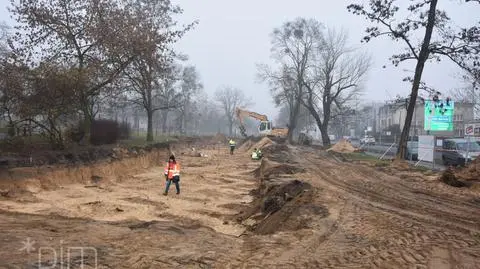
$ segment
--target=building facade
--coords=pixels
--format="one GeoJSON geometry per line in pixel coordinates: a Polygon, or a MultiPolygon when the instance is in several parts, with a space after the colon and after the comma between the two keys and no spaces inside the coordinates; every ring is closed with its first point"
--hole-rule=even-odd
{"type": "MultiPolygon", "coordinates": [[[[415,107],[414,113],[410,130],[410,136],[426,135],[429,134],[439,136],[443,136],[464,137],[464,128],[465,124],[474,121],[474,103],[455,102],[455,106],[453,118],[453,124],[454,126],[453,131],[431,131],[429,132],[424,129],[425,118],[424,113],[424,103],[418,101],[415,107]]],[[[396,129],[403,130],[407,112],[405,104],[392,103],[381,106],[379,110],[377,120],[377,124],[380,135],[387,135],[391,133],[391,130],[396,129]]]]}

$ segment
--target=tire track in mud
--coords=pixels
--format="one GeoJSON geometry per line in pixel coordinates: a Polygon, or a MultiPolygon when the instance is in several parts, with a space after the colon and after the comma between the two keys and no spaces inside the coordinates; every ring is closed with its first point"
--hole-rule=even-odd
{"type": "MultiPolygon", "coordinates": [[[[349,171],[351,168],[342,167],[342,169],[330,164],[325,165],[326,161],[322,161],[323,167],[328,167],[328,171],[314,167],[309,167],[321,176],[321,180],[327,182],[329,185],[339,189],[372,206],[378,207],[388,211],[394,211],[406,217],[417,218],[430,223],[435,224],[442,221],[442,224],[448,225],[453,229],[462,229],[469,232],[480,232],[480,206],[472,203],[467,205],[471,207],[469,208],[454,204],[459,202],[448,198],[446,202],[442,201],[443,197],[434,198],[425,194],[414,193],[411,188],[390,180],[386,182],[385,178],[390,179],[392,177],[385,174],[381,175],[375,172],[365,175],[362,170],[362,176],[349,171]],[[366,182],[364,178],[376,178],[375,182],[366,182]],[[345,175],[352,177],[348,180],[345,180],[345,175]]],[[[366,169],[362,167],[356,166],[359,169],[366,169]]]]}
{"type": "Polygon", "coordinates": [[[428,191],[420,193],[401,182],[393,182],[397,178],[374,171],[366,171],[367,168],[352,164],[352,167],[336,165],[324,158],[316,157],[314,162],[304,154],[300,159],[309,164],[307,169],[320,177],[316,183],[327,189],[339,192],[348,200],[338,220],[339,229],[327,239],[308,248],[323,256],[319,258],[310,258],[308,264],[323,268],[359,268],[359,264],[368,264],[372,268],[429,268],[438,261],[429,262],[433,249],[438,248],[452,256],[452,251],[456,252],[457,259],[450,262],[461,264],[463,259],[470,261],[470,267],[459,268],[480,268],[480,243],[471,238],[471,233],[480,232],[480,207],[473,203],[446,198],[441,194],[437,198],[430,195],[428,191]],[[384,227],[377,227],[382,218],[385,222],[384,227]]]}

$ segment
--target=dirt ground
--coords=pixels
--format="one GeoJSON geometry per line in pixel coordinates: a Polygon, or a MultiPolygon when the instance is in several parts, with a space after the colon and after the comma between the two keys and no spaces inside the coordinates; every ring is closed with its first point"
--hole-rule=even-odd
{"type": "Polygon", "coordinates": [[[436,268],[480,268],[480,192],[472,188],[455,188],[442,183],[435,177],[427,177],[417,173],[383,169],[362,164],[339,162],[326,152],[304,147],[296,147],[274,144],[263,150],[268,159],[261,161],[251,161],[248,150],[241,150],[229,156],[227,147],[222,145],[196,146],[195,150],[202,153],[200,158],[179,153],[183,149],[175,149],[182,166],[181,195],[176,195],[173,183],[168,196],[161,195],[164,189],[163,162],[168,153],[161,152],[136,164],[132,161],[112,168],[97,178],[90,172],[88,179],[81,180],[57,179],[55,185],[41,184],[41,180],[28,180],[21,184],[17,182],[15,196],[4,190],[0,194],[0,268],[68,268],[97,268],[436,268]],[[151,167],[158,159],[161,165],[151,167]],[[80,246],[85,251],[81,257],[80,246]]]}

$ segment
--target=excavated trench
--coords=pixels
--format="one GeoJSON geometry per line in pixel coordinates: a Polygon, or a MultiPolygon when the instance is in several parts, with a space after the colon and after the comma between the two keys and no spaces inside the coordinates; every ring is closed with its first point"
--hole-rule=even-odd
{"type": "Polygon", "coordinates": [[[479,195],[471,188],[453,188],[434,178],[392,167],[387,173],[371,166],[333,159],[332,154],[313,148],[288,146],[271,140],[260,140],[246,144],[233,155],[229,154],[225,137],[220,136],[202,145],[189,144],[175,149],[182,165],[181,194],[176,196],[174,189],[166,196],[162,195],[165,183],[162,167],[168,152],[148,153],[144,156],[79,168],[48,169],[39,173],[28,171],[16,178],[14,173],[0,184],[2,191],[0,199],[0,268],[38,268],[38,265],[77,268],[81,257],[77,255],[54,264],[53,255],[38,258],[38,252],[24,252],[24,242],[32,241],[36,250],[42,247],[59,250],[70,246],[91,247],[97,251],[98,257],[89,252],[84,260],[88,269],[126,268],[335,268],[480,268],[479,195]],[[260,144],[265,157],[261,162],[251,160],[250,151],[260,144]],[[192,150],[201,154],[189,154],[192,150]]]}
{"type": "Polygon", "coordinates": [[[271,234],[280,231],[297,230],[309,227],[308,223],[309,219],[304,216],[309,216],[324,217],[328,216],[328,208],[312,204],[316,191],[311,185],[296,178],[296,176],[307,171],[292,159],[292,155],[287,145],[273,142],[266,145],[262,150],[265,156],[262,160],[260,166],[252,172],[259,183],[257,188],[251,192],[255,198],[249,209],[242,212],[235,216],[237,222],[247,226],[249,231],[256,234],[271,234]]]}

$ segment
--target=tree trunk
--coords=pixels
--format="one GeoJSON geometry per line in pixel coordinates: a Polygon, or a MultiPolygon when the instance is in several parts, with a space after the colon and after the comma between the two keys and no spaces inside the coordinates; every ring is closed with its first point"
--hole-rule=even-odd
{"type": "Polygon", "coordinates": [[[289,123],[288,127],[287,140],[291,145],[293,142],[293,135],[297,125],[297,120],[300,110],[300,105],[301,105],[300,101],[295,101],[295,103],[293,107],[293,109],[290,113],[289,123]]]}
{"type": "Polygon", "coordinates": [[[153,141],[153,111],[149,110],[147,110],[147,134],[146,141],[149,142],[153,141]]]}
{"type": "Polygon", "coordinates": [[[403,159],[405,156],[407,147],[407,143],[410,129],[415,107],[422,75],[425,63],[427,61],[429,54],[429,47],[432,34],[435,23],[436,8],[438,0],[432,0],[430,3],[428,18],[425,35],[419,55],[417,61],[415,72],[410,98],[407,109],[407,113],[404,126],[401,135],[396,155],[396,159],[403,159]]]}
{"type": "Polygon", "coordinates": [[[164,110],[163,112],[162,110],[162,133],[165,134],[167,133],[167,126],[168,114],[168,110],[164,110]]]}
{"type": "Polygon", "coordinates": [[[91,129],[93,121],[93,118],[89,115],[88,111],[84,111],[84,117],[82,126],[82,130],[84,134],[82,141],[81,140],[82,144],[88,144],[90,143],[91,131],[92,131],[91,129]]]}
{"type": "Polygon", "coordinates": [[[187,101],[183,104],[184,106],[182,116],[182,134],[186,135],[187,133],[187,121],[188,109],[189,101],[187,101]]]}
{"type": "Polygon", "coordinates": [[[319,128],[321,133],[322,141],[323,146],[329,146],[331,143],[328,133],[328,129],[327,124],[322,124],[319,128]]]}
{"type": "Polygon", "coordinates": [[[313,104],[310,104],[310,105],[306,107],[315,120],[316,123],[321,133],[322,140],[322,144],[325,146],[327,146],[331,144],[328,134],[328,120],[327,123],[321,121],[320,116],[313,106],[313,104]]]}
{"type": "Polygon", "coordinates": [[[183,114],[181,115],[180,128],[180,133],[183,135],[187,134],[186,133],[185,115],[183,114]]]}
{"type": "Polygon", "coordinates": [[[231,137],[233,134],[233,121],[231,120],[229,120],[229,136],[231,137]]]}
{"type": "MultiPolygon", "coordinates": [[[[331,142],[329,137],[328,134],[328,127],[331,116],[331,105],[333,101],[329,94],[328,96],[324,97],[323,104],[323,109],[324,107],[323,114],[323,121],[321,126],[318,126],[321,131],[322,138],[322,142],[324,146],[330,146],[331,142]]],[[[311,106],[313,110],[314,108],[313,103],[311,103],[311,106]]],[[[329,88],[328,92],[331,92],[329,88]]]]}

